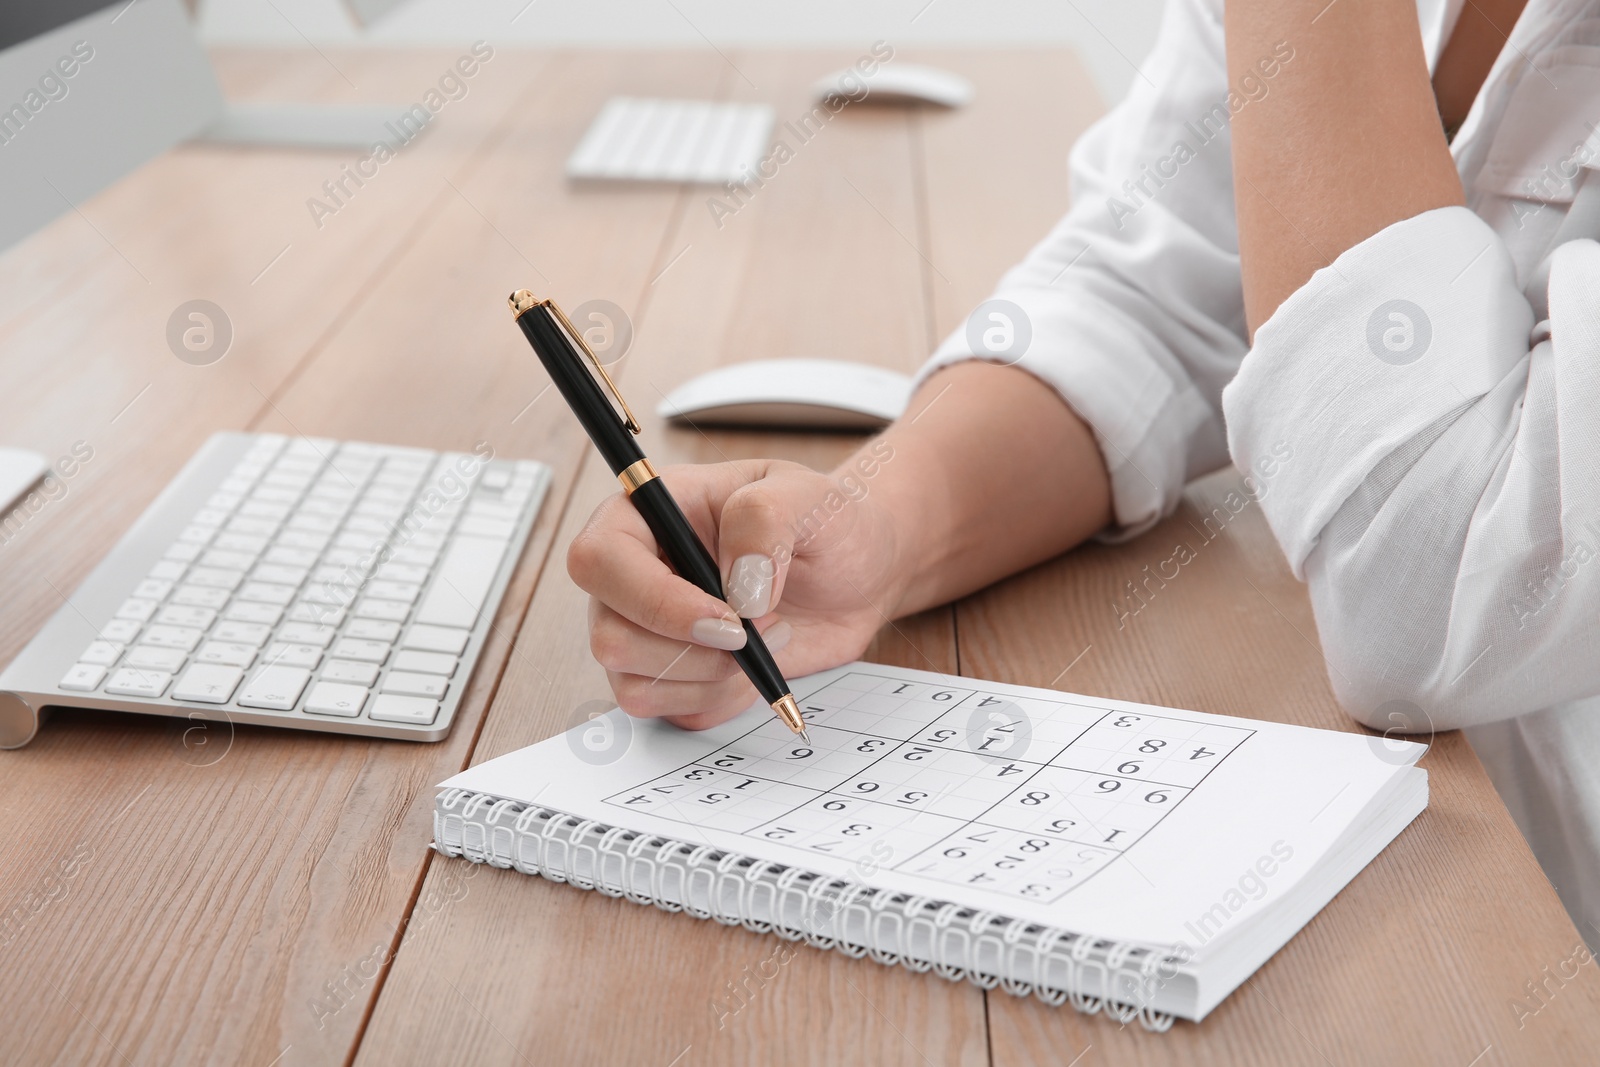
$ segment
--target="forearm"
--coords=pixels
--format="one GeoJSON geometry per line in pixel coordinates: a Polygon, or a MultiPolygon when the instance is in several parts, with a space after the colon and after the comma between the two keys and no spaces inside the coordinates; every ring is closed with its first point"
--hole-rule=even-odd
{"type": "Polygon", "coordinates": [[[1270,95],[1237,113],[1232,126],[1235,191],[1246,314],[1251,333],[1317,270],[1386,226],[1432,209],[1464,203],[1462,190],[1437,111],[1413,0],[1348,0],[1330,5],[1324,0],[1228,0],[1225,18],[1230,81],[1235,84],[1282,41],[1293,47],[1295,58],[1273,82],[1270,95]]]}
{"type": "MultiPolygon", "coordinates": [[[[1051,388],[1023,370],[979,362],[953,365],[932,376],[914,396],[907,412],[881,438],[893,450],[868,491],[876,500],[875,517],[891,525],[902,593],[894,614],[903,616],[959,597],[1075,546],[1111,521],[1110,482],[1092,431],[1051,388]]],[[[859,469],[855,458],[839,470],[859,469]]]]}

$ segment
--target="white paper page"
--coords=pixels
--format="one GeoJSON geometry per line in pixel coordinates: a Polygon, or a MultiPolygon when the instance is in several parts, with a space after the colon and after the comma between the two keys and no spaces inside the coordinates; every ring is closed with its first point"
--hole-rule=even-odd
{"type": "Polygon", "coordinates": [[[465,771],[441,785],[508,798],[662,837],[728,850],[898,892],[917,894],[1104,938],[1197,950],[1268,904],[1309,871],[1375,792],[1425,752],[1424,745],[1012,686],[860,662],[794,681],[813,743],[806,747],[762,705],[713,730],[695,733],[613,712],[608,717],[465,771]]]}

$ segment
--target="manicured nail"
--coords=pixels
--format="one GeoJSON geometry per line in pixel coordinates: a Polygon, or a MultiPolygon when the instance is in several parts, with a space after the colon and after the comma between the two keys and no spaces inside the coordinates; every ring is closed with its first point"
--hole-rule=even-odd
{"type": "Polygon", "coordinates": [[[776,653],[789,643],[793,635],[793,627],[786,621],[779,621],[761,635],[770,652],[776,653]]]}
{"type": "Polygon", "coordinates": [[[773,583],[776,573],[776,566],[771,558],[762,554],[747,554],[736,559],[730,568],[727,601],[739,616],[746,618],[759,618],[770,612],[773,583]]]}
{"type": "Polygon", "coordinates": [[[744,648],[747,638],[744,628],[737,623],[725,618],[704,618],[695,622],[691,628],[691,637],[697,643],[711,647],[731,651],[744,648]]]}

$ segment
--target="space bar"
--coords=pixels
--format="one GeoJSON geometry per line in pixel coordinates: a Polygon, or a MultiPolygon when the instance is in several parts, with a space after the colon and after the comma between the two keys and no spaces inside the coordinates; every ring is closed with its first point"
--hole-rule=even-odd
{"type": "Polygon", "coordinates": [[[427,624],[460,627],[473,626],[490,590],[509,541],[461,534],[452,542],[437,570],[434,581],[419,610],[415,622],[427,624]]]}

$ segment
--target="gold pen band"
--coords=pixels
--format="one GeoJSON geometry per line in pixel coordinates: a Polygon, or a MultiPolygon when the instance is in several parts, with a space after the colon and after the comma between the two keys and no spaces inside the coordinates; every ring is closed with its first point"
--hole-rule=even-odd
{"type": "Polygon", "coordinates": [[[781,699],[771,705],[774,711],[783,722],[795,733],[805,735],[805,722],[796,700],[791,694],[786,694],[781,699]]]}
{"type": "Polygon", "coordinates": [[[648,459],[644,458],[637,461],[626,468],[617,476],[626,494],[630,496],[641,486],[655,479],[659,476],[648,459]]]}

